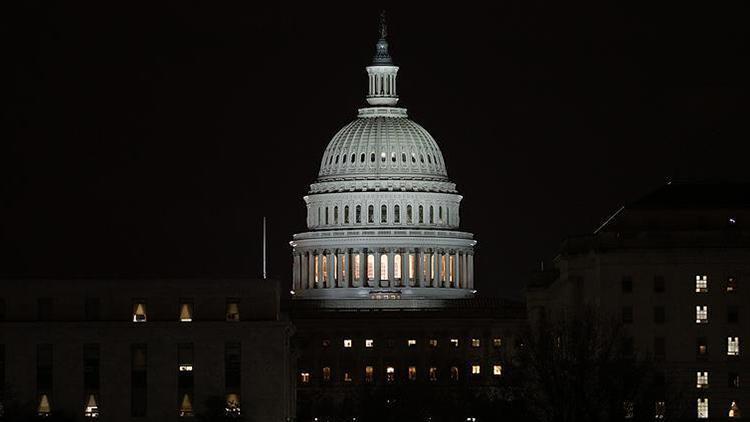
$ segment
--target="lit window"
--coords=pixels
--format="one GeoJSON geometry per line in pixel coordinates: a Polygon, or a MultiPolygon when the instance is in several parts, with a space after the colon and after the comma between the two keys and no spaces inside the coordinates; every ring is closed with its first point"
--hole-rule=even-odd
{"type": "Polygon", "coordinates": [[[697,418],[704,419],[708,418],[709,416],[708,398],[698,398],[697,401],[697,418]]]}
{"type": "Polygon", "coordinates": [[[381,152],[381,162],[385,162],[386,160],[386,154],[385,152],[381,152]]]}
{"type": "Polygon", "coordinates": [[[456,338],[452,338],[450,341],[453,346],[454,347],[458,348],[459,346],[459,340],[456,338]]]}
{"type": "Polygon", "coordinates": [[[697,354],[701,356],[705,356],[708,352],[707,347],[707,339],[703,337],[697,339],[697,354]]]}
{"type": "Polygon", "coordinates": [[[343,343],[344,348],[351,348],[352,346],[352,340],[350,339],[345,339],[344,338],[343,343]]]}
{"type": "Polygon", "coordinates": [[[361,276],[361,271],[360,256],[361,255],[357,254],[353,256],[353,277],[355,281],[356,281],[360,280],[361,276]]]}
{"type": "Polygon", "coordinates": [[[708,386],[708,372],[704,371],[703,372],[699,371],[696,374],[696,388],[707,388],[708,386]]]}
{"type": "Polygon", "coordinates": [[[371,366],[366,366],[365,371],[365,381],[368,382],[368,383],[373,381],[374,377],[374,368],[371,366]]]}
{"type": "Polygon", "coordinates": [[[146,301],[136,301],[133,305],[133,322],[146,322],[147,320],[146,301]]]}
{"type": "Polygon", "coordinates": [[[500,338],[494,338],[493,341],[493,347],[495,347],[497,348],[502,346],[502,339],[500,338]]]}
{"type": "Polygon", "coordinates": [[[736,292],[738,287],[737,277],[728,277],[727,282],[726,291],[729,292],[736,292]]]}
{"type": "Polygon", "coordinates": [[[37,415],[41,417],[48,417],[51,413],[51,409],[49,399],[47,394],[41,394],[37,410],[37,415]]]}
{"type": "Polygon", "coordinates": [[[402,255],[398,253],[394,255],[393,265],[394,279],[397,280],[402,280],[402,255]]]}
{"type": "Polygon", "coordinates": [[[429,370],[429,380],[435,382],[433,381],[437,381],[437,368],[435,367],[430,367],[429,370]]]}
{"type": "Polygon", "coordinates": [[[194,416],[192,402],[190,395],[191,394],[185,393],[182,398],[180,404],[179,417],[190,417],[194,416]]]}
{"type": "Polygon", "coordinates": [[[472,347],[476,348],[480,347],[481,343],[480,339],[478,338],[472,338],[471,343],[472,347]]]}
{"type": "Polygon", "coordinates": [[[304,384],[306,384],[310,382],[310,373],[308,372],[301,372],[300,375],[300,382],[304,384]]]}
{"type": "Polygon", "coordinates": [[[322,372],[323,380],[326,381],[330,381],[331,379],[331,368],[329,367],[323,367],[322,372]]]}
{"type": "Polygon", "coordinates": [[[416,340],[414,339],[408,339],[407,342],[408,347],[411,347],[416,346],[416,340]]]}
{"type": "Polygon", "coordinates": [[[193,304],[190,302],[183,302],[180,306],[180,322],[191,322],[193,318],[193,304]]]}
{"type": "Polygon", "coordinates": [[[477,375],[481,373],[481,369],[480,365],[472,365],[471,370],[473,375],[477,375]]]}
{"type": "Polygon", "coordinates": [[[375,272],[374,273],[375,259],[374,254],[368,254],[367,259],[367,280],[374,280],[374,276],[375,272]]]}
{"type": "Polygon", "coordinates": [[[415,381],[417,377],[417,373],[416,368],[415,366],[409,366],[408,369],[408,379],[411,381],[415,381]]]}
{"type": "Polygon", "coordinates": [[[232,417],[239,417],[241,414],[240,399],[238,394],[234,393],[230,393],[226,395],[225,408],[225,416],[232,417]]]}
{"type": "Polygon", "coordinates": [[[84,418],[97,418],[100,416],[98,406],[95,396],[96,395],[90,394],[88,397],[84,411],[84,418]]]}
{"type": "Polygon", "coordinates": [[[627,400],[623,402],[623,414],[625,419],[632,419],[634,416],[634,405],[633,401],[627,400]]]}
{"type": "Polygon", "coordinates": [[[660,420],[665,418],[666,408],[665,402],[663,401],[657,401],[655,404],[655,419],[660,419],[660,420]]]}
{"type": "Polygon", "coordinates": [[[388,255],[383,254],[380,258],[380,279],[383,280],[389,280],[388,267],[388,255]]]}
{"type": "Polygon", "coordinates": [[[239,300],[235,299],[228,299],[226,306],[226,320],[235,322],[240,321],[239,304],[239,300]]]}
{"type": "Polygon", "coordinates": [[[501,376],[502,374],[502,366],[498,364],[494,365],[493,366],[493,375],[496,376],[501,376]]]}
{"type": "Polygon", "coordinates": [[[365,346],[366,348],[370,348],[374,347],[374,340],[372,339],[366,339],[365,342],[365,346]]]}
{"type": "Polygon", "coordinates": [[[728,417],[731,418],[740,418],[741,416],[740,410],[738,405],[737,405],[736,401],[732,401],[729,408],[728,417]]]}
{"type": "Polygon", "coordinates": [[[728,337],[727,350],[727,355],[732,356],[738,356],[740,353],[739,337],[728,337]]]}
{"type": "Polygon", "coordinates": [[[708,307],[706,306],[696,306],[696,323],[708,323],[708,307]]]}
{"type": "Polygon", "coordinates": [[[429,346],[432,348],[436,348],[438,344],[438,340],[436,339],[429,339],[429,346]]]}
{"type": "Polygon", "coordinates": [[[450,369],[450,376],[451,380],[455,380],[454,381],[459,379],[459,371],[457,367],[456,366],[452,366],[450,369]]]}
{"type": "Polygon", "coordinates": [[[707,275],[696,275],[696,286],[695,291],[698,293],[703,293],[708,292],[708,280],[707,275]]]}
{"type": "Polygon", "coordinates": [[[350,372],[346,371],[344,372],[344,376],[343,378],[344,382],[352,382],[352,376],[350,372]]]}
{"type": "Polygon", "coordinates": [[[393,382],[395,379],[395,368],[390,366],[386,368],[386,378],[387,382],[393,382]]]}

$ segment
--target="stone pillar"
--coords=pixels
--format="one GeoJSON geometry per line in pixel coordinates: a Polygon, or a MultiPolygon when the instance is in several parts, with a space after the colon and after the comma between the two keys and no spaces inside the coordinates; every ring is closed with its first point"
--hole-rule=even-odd
{"type": "Polygon", "coordinates": [[[295,251],[293,258],[293,267],[292,290],[295,291],[299,289],[300,273],[300,255],[295,251]]]}
{"type": "Polygon", "coordinates": [[[435,256],[435,275],[434,287],[443,287],[442,280],[442,255],[443,255],[441,251],[436,251],[435,256]]]}
{"type": "Polygon", "coordinates": [[[423,249],[419,248],[418,253],[416,250],[414,254],[415,270],[415,279],[414,281],[416,286],[421,288],[425,287],[426,276],[425,269],[426,269],[424,261],[425,261],[425,254],[423,249]]]}
{"type": "Polygon", "coordinates": [[[337,255],[337,260],[338,264],[337,268],[338,270],[337,287],[349,287],[346,279],[348,272],[346,268],[347,263],[347,259],[346,253],[339,252],[337,255]]]}
{"type": "Polygon", "coordinates": [[[373,286],[376,287],[380,287],[380,270],[381,250],[377,249],[374,254],[374,260],[373,269],[374,275],[373,286]]]}
{"type": "Polygon", "coordinates": [[[335,284],[335,278],[336,274],[335,271],[336,265],[335,260],[336,254],[330,251],[329,251],[327,255],[327,270],[328,274],[327,279],[328,281],[326,285],[327,288],[333,287],[335,284]]]}
{"type": "Polygon", "coordinates": [[[406,249],[402,249],[401,260],[401,283],[402,287],[408,288],[410,286],[409,279],[409,272],[410,266],[409,268],[410,257],[413,251],[406,249]]]}
{"type": "Polygon", "coordinates": [[[462,280],[460,276],[461,267],[460,262],[460,253],[461,252],[457,251],[455,253],[453,273],[454,273],[453,277],[454,285],[455,288],[460,288],[462,280]]]}
{"type": "Polygon", "coordinates": [[[388,279],[387,286],[392,287],[396,287],[395,274],[395,260],[394,258],[395,254],[392,248],[388,252],[388,264],[387,269],[388,279]]]}
{"type": "Polygon", "coordinates": [[[323,256],[324,258],[326,252],[322,251],[317,254],[317,275],[318,273],[317,287],[324,287],[324,278],[323,265],[322,267],[323,261],[323,256]]]}
{"type": "Polygon", "coordinates": [[[360,268],[359,287],[367,287],[367,252],[363,249],[359,251],[360,259],[360,263],[359,261],[360,268]]]}
{"type": "Polygon", "coordinates": [[[315,262],[314,251],[308,251],[307,255],[308,257],[308,263],[307,280],[308,288],[310,289],[314,288],[314,274],[315,268],[314,266],[315,262]]]}
{"type": "Polygon", "coordinates": [[[470,253],[468,259],[468,287],[470,290],[474,290],[474,258],[473,253],[470,253]]]}

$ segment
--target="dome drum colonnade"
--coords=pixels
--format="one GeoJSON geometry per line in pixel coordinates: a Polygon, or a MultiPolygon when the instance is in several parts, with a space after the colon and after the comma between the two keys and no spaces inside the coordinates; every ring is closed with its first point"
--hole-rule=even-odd
{"type": "Polygon", "coordinates": [[[293,291],[296,299],[396,299],[400,298],[443,299],[471,297],[474,292],[474,270],[473,249],[476,243],[471,233],[459,231],[459,206],[462,198],[448,177],[442,154],[436,142],[426,130],[408,118],[406,109],[397,106],[396,79],[398,67],[393,65],[385,38],[385,26],[381,23],[381,37],[377,44],[372,66],[368,66],[368,107],[360,109],[357,118],[338,132],[329,143],[324,153],[318,178],[304,198],[307,205],[307,224],[310,231],[294,235],[291,245],[293,249],[293,291]]]}

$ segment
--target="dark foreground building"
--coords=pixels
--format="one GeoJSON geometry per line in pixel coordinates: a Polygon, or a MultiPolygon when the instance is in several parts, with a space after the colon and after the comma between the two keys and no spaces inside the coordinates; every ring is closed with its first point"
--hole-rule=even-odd
{"type": "Polygon", "coordinates": [[[608,219],[594,234],[568,239],[555,259],[555,269],[539,276],[528,288],[528,308],[533,321],[545,317],[560,320],[591,307],[622,322],[631,337],[634,351],[640,355],[652,357],[664,371],[667,386],[681,392],[687,403],[688,417],[717,419],[738,418],[750,409],[750,365],[746,355],[750,333],[750,184],[701,184],[671,183],[624,207],[608,219]]]}
{"type": "Polygon", "coordinates": [[[93,280],[3,280],[0,284],[0,398],[5,420],[28,420],[34,417],[59,417],[64,420],[165,421],[225,414],[242,416],[244,420],[283,421],[293,414],[294,398],[289,348],[292,325],[279,316],[279,283],[266,280],[93,280]]]}

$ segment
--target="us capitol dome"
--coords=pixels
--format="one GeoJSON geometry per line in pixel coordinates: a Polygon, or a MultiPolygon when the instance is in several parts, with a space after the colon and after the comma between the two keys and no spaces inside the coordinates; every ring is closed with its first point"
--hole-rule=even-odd
{"type": "Polygon", "coordinates": [[[367,107],[360,108],[356,119],[339,130],[328,144],[324,152],[317,180],[313,183],[304,199],[307,206],[307,232],[295,234],[290,243],[293,249],[293,292],[295,300],[318,300],[320,304],[341,307],[383,306],[408,307],[409,303],[440,304],[441,300],[469,298],[475,293],[473,250],[476,243],[473,234],[459,230],[461,196],[449,178],[440,148],[428,131],[408,118],[406,109],[398,106],[397,77],[399,67],[394,64],[388,50],[385,24],[383,21],[372,65],[366,67],[368,78],[367,107]]]}

